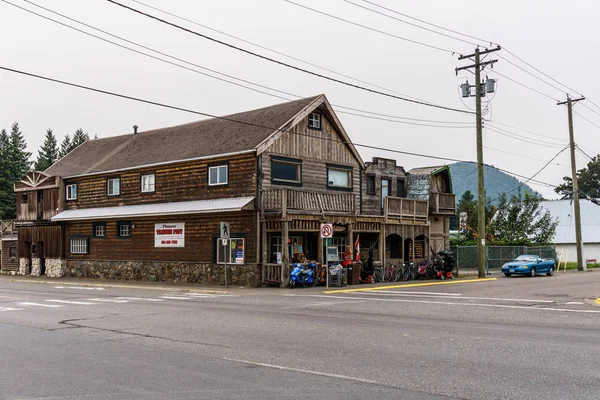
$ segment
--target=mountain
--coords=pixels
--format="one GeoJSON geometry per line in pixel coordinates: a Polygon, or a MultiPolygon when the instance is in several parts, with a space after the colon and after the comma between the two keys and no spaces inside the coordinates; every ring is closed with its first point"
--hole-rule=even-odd
{"type": "MultiPolygon", "coordinates": [[[[511,176],[491,166],[484,166],[484,177],[486,196],[494,200],[496,200],[500,194],[512,191],[508,196],[518,193],[514,189],[518,187],[522,182],[511,176]]],[[[469,190],[477,196],[477,165],[474,163],[459,162],[450,165],[453,191],[456,195],[456,201],[458,202],[465,191],[469,190]]],[[[529,192],[529,193],[538,195],[540,194],[527,185],[523,185],[521,188],[522,193],[529,192]]],[[[492,202],[497,205],[497,201],[492,202]]]]}

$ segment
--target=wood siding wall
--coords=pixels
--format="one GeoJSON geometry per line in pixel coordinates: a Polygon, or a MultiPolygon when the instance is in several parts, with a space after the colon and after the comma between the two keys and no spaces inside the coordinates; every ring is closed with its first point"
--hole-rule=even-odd
{"type": "Polygon", "coordinates": [[[65,185],[76,183],[78,187],[78,199],[66,202],[66,209],[74,209],[156,203],[176,202],[209,199],[251,196],[256,196],[256,158],[254,154],[247,154],[224,158],[187,162],[151,168],[146,168],[129,171],[69,179],[65,180],[65,185]],[[229,163],[228,185],[208,186],[208,167],[220,163],[229,163]],[[155,192],[149,193],[141,193],[141,176],[146,174],[155,174],[155,192]],[[120,196],[107,196],[107,179],[115,177],[121,178],[120,196]]]}
{"type": "Polygon", "coordinates": [[[396,165],[396,161],[382,158],[374,158],[372,163],[366,163],[365,168],[362,186],[363,194],[363,214],[368,215],[380,215],[382,212],[382,179],[390,179],[389,196],[396,197],[398,188],[398,180],[404,181],[403,193],[406,198],[407,182],[406,174],[403,168],[396,165]],[[367,193],[367,177],[370,175],[375,177],[375,190],[373,194],[367,193]]]}
{"type": "Polygon", "coordinates": [[[45,189],[33,190],[25,192],[21,192],[17,193],[17,221],[25,221],[48,220],[57,214],[57,210],[59,207],[59,188],[53,188],[51,189],[45,189]],[[41,212],[40,218],[38,218],[38,191],[42,196],[41,212]]]}
{"type": "Polygon", "coordinates": [[[17,271],[19,267],[18,257],[10,257],[10,253],[9,251],[11,247],[17,248],[17,240],[3,240],[1,243],[1,255],[0,266],[2,271],[17,271]]]}
{"type": "MultiPolygon", "coordinates": [[[[17,229],[18,233],[18,250],[20,258],[27,258],[31,256],[31,245],[36,245],[37,247],[38,242],[43,242],[43,256],[46,258],[60,258],[64,257],[64,251],[62,230],[60,226],[53,225],[51,226],[21,227],[17,229]]],[[[41,255],[39,254],[34,254],[33,257],[41,255]]]]}
{"type": "Polygon", "coordinates": [[[128,220],[136,227],[131,229],[131,238],[125,239],[117,238],[116,220],[104,221],[99,220],[93,222],[106,222],[106,239],[94,238],[92,234],[93,221],[79,222],[69,222],[65,224],[66,258],[73,260],[154,261],[174,261],[212,263],[213,259],[214,239],[219,233],[219,221],[229,222],[232,238],[240,234],[245,238],[245,249],[246,263],[256,263],[256,212],[236,212],[217,214],[202,214],[193,216],[140,218],[128,220]],[[176,222],[185,222],[185,248],[154,248],[154,235],[155,223],[173,223],[176,222]],[[89,237],[89,254],[85,255],[70,254],[69,241],[70,237],[89,237]]]}
{"type": "Polygon", "coordinates": [[[285,187],[322,193],[345,193],[328,187],[327,166],[329,164],[352,167],[352,173],[353,187],[351,193],[355,194],[355,203],[358,207],[360,200],[360,164],[348,147],[340,142],[342,138],[323,114],[322,119],[322,130],[308,129],[308,117],[302,120],[290,130],[301,134],[296,135],[285,131],[261,156],[262,186],[263,191],[285,187]],[[302,160],[302,185],[297,187],[271,183],[271,156],[288,157],[302,160]]]}

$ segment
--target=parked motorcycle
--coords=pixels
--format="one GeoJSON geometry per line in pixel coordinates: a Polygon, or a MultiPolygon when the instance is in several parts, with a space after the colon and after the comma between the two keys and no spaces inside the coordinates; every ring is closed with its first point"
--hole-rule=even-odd
{"type": "Polygon", "coordinates": [[[316,269],[316,264],[311,262],[305,265],[298,263],[294,263],[292,269],[290,273],[289,286],[291,288],[298,286],[308,287],[312,287],[316,286],[317,282],[316,269]]]}

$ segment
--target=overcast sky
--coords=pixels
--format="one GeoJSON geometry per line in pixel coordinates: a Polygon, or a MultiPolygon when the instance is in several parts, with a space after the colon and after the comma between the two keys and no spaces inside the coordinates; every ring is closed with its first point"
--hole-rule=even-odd
{"type": "MultiPolygon", "coordinates": [[[[467,79],[474,85],[473,76],[465,71],[456,76],[455,68],[470,62],[458,60],[458,55],[421,46],[324,16],[281,0],[201,0],[143,0],[144,2],[210,27],[348,76],[428,102],[463,109],[474,108],[474,98],[460,99],[458,86],[467,79]]],[[[149,58],[63,27],[0,1],[0,65],[220,116],[285,101],[149,58]]],[[[591,72],[600,64],[596,35],[600,4],[591,0],[568,2],[555,0],[451,1],[440,0],[416,1],[371,0],[411,16],[499,44],[553,78],[577,90],[600,106],[600,82],[591,72]]],[[[34,0],[35,3],[122,37],[207,68],[302,97],[325,93],[331,104],[408,118],[458,122],[474,127],[474,116],[421,106],[347,87],[261,60],[135,14],[104,0],[34,0]]],[[[0,126],[9,129],[12,122],[18,121],[35,156],[47,129],[52,128],[59,139],[81,127],[99,138],[131,132],[134,123],[144,130],[199,120],[198,116],[98,94],[0,71],[0,126]]],[[[496,126],[530,138],[527,143],[484,129],[485,163],[530,177],[561,149],[555,146],[540,146],[548,142],[566,145],[568,140],[567,109],[554,101],[497,75],[494,70],[557,99],[566,99],[565,89],[557,90],[511,65],[499,55],[559,87],[503,50],[491,56],[500,61],[484,74],[499,81],[486,118],[497,124],[506,124],[547,136],[547,139],[500,125],[496,126]]],[[[339,112],[339,118],[354,142],[386,148],[475,161],[475,128],[424,127],[364,118],[339,112]]],[[[398,36],[465,54],[472,52],[476,46],[437,35],[361,9],[341,0],[293,0],[298,3],[398,36]]],[[[121,2],[210,36],[311,70],[356,83],[352,79],[319,69],[144,7],[131,0],[121,2]]],[[[600,130],[575,114],[575,139],[592,157],[600,152],[597,138],[600,130]]],[[[395,158],[406,168],[444,163],[439,160],[358,148],[365,162],[376,156],[395,158]]],[[[557,185],[570,173],[568,149],[535,178],[557,185]]],[[[67,23],[75,24],[20,0],[8,1],[67,23]]],[[[600,126],[600,117],[579,103],[574,110],[600,126]]],[[[552,188],[538,184],[531,185],[547,197],[555,197],[552,188]]],[[[578,168],[586,164],[586,157],[577,155],[578,168]]],[[[360,5],[376,8],[360,0],[351,0],[360,5]]],[[[266,90],[280,97],[294,97],[266,90]]],[[[589,101],[585,104],[600,113],[589,101]]]]}

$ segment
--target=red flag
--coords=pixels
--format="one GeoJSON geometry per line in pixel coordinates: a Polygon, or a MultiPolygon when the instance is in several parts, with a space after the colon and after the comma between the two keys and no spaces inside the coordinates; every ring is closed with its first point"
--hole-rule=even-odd
{"type": "Polygon", "coordinates": [[[355,243],[354,248],[355,246],[356,256],[356,262],[359,262],[360,260],[360,247],[359,234],[357,234],[356,242],[355,243]]]}

